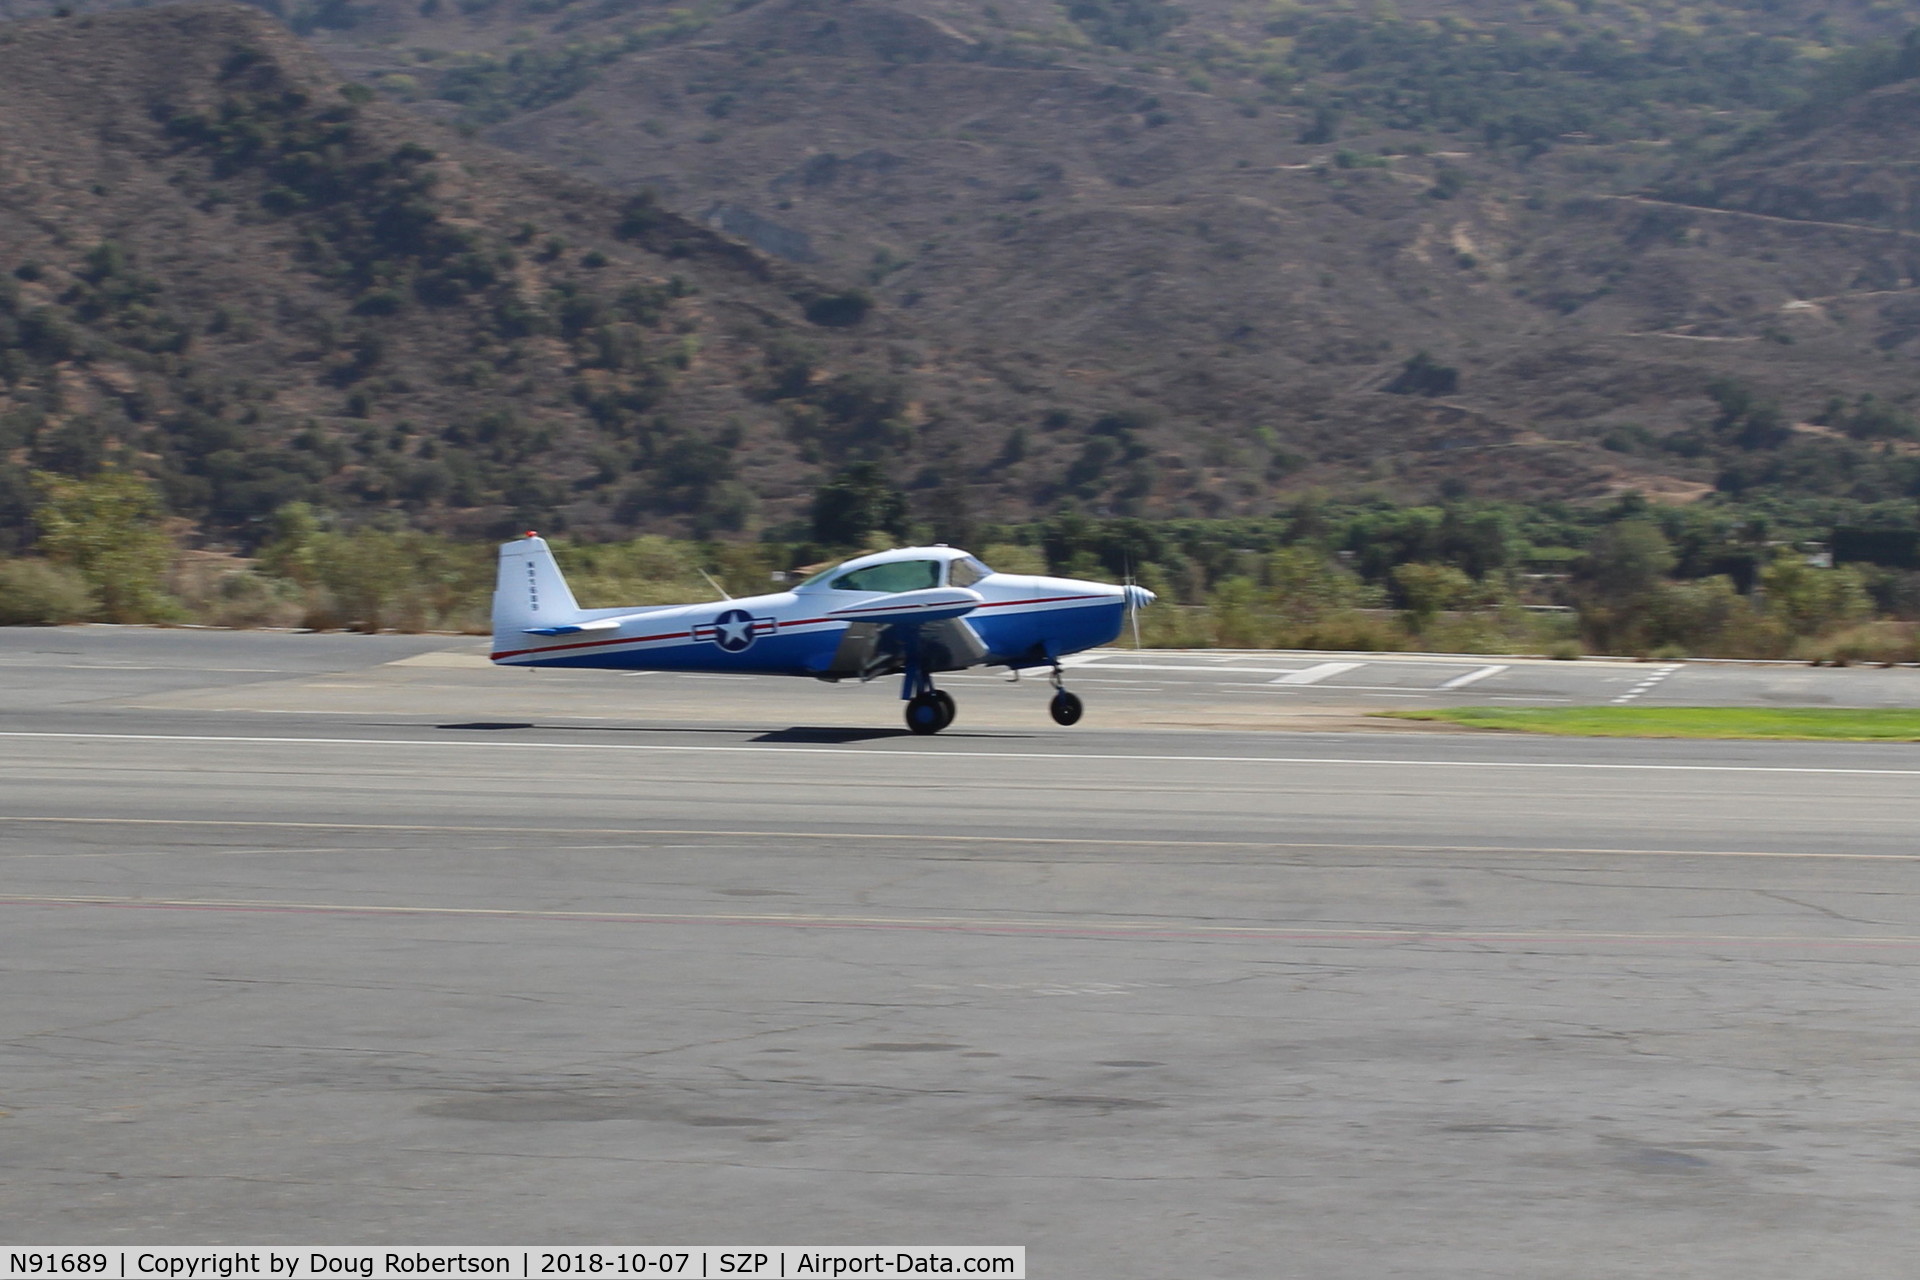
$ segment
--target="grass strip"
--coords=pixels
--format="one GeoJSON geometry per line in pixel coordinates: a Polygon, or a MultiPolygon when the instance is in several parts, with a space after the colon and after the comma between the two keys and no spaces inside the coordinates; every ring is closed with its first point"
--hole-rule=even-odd
{"type": "Polygon", "coordinates": [[[1472,728],[1573,736],[1677,738],[1882,741],[1920,741],[1920,709],[1652,707],[1593,706],[1565,708],[1498,708],[1482,707],[1376,712],[1378,717],[1453,723],[1472,728]]]}

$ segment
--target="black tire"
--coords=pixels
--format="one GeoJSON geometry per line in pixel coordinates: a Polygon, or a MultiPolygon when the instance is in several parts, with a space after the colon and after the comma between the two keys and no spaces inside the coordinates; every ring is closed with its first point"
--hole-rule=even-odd
{"type": "Polygon", "coordinates": [[[1084,707],[1081,699],[1071,692],[1063,690],[1056,693],[1050,704],[1049,710],[1053,721],[1063,726],[1072,726],[1082,718],[1084,707]]]}
{"type": "Polygon", "coordinates": [[[949,722],[945,710],[937,698],[926,694],[916,696],[908,702],[905,711],[905,720],[910,732],[919,735],[930,735],[938,732],[949,722]]]}
{"type": "Polygon", "coordinates": [[[945,690],[935,690],[929,695],[938,702],[942,710],[942,718],[939,726],[942,730],[951,725],[957,713],[956,701],[945,690]]]}

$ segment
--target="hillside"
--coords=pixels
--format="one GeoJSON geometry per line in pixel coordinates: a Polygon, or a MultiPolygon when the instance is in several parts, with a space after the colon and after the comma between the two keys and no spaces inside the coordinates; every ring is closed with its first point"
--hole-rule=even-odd
{"type": "MultiPolygon", "coordinates": [[[[278,8],[340,72],[261,20],[200,7],[21,24],[0,54],[0,111],[40,102],[47,155],[101,153],[101,212],[40,192],[50,284],[20,283],[28,302],[50,302],[90,270],[83,253],[110,237],[206,330],[223,295],[281,291],[337,327],[331,342],[280,306],[246,343],[207,333],[192,360],[199,375],[284,388],[248,427],[264,441],[325,438],[350,456],[302,483],[349,501],[424,508],[429,521],[477,526],[559,506],[580,525],[742,527],[794,517],[818,482],[847,457],[875,456],[922,511],[1015,517],[1071,499],[1093,510],[1163,516],[1257,512],[1304,488],[1520,498],[1810,491],[1876,499],[1914,492],[1912,182],[1920,152],[1899,45],[1900,13],[1884,4],[1471,4],[1365,17],[1331,7],[1119,0],[1001,3],[774,0],[724,8],[610,0],[332,0],[278,8]],[[338,221],[322,208],[274,209],[270,165],[216,178],[226,142],[154,119],[153,66],[203,115],[258,89],[221,80],[224,55],[180,50],[182,21],[231,29],[381,146],[426,146],[444,221],[487,246],[404,262],[403,312],[370,314],[379,267],[300,256],[296,241],[338,221]],[[564,292],[661,288],[676,274],[695,292],[569,329],[564,292]],[[514,263],[452,303],[419,294],[418,281],[467,256],[505,253],[514,263]],[[878,301],[857,326],[808,323],[808,306],[858,290],[878,301]],[[534,447],[483,440],[469,424],[506,403],[534,447]],[[505,290],[544,311],[529,333],[502,333],[505,290]],[[445,124],[576,175],[567,180],[450,135],[445,124]],[[623,199],[644,194],[645,235],[622,241],[623,199]],[[349,344],[371,332],[391,373],[376,376],[349,344]],[[376,87],[387,101],[340,100],[339,73],[376,87]],[[187,247],[221,252],[189,269],[187,247]]],[[[255,498],[203,506],[230,524],[264,509],[287,450],[261,442],[255,498]]]]}
{"type": "Polygon", "coordinates": [[[809,279],[665,210],[446,136],[350,85],[258,11],[231,6],[189,6],[15,25],[0,31],[0,239],[8,258],[0,289],[0,520],[18,532],[31,467],[82,474],[115,459],[158,477],[176,513],[240,534],[283,503],[301,498],[473,534],[531,521],[589,532],[657,520],[725,530],[809,497],[822,470],[871,439],[902,458],[937,462],[1015,397],[988,373],[947,364],[850,295],[809,279]]]}

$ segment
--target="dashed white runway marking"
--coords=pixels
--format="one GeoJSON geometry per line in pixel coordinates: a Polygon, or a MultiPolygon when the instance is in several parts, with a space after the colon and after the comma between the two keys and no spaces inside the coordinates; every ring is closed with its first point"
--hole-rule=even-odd
{"type": "Polygon", "coordinates": [[[1624,705],[1639,698],[1681,669],[1681,664],[1669,664],[1658,669],[1635,685],[1626,693],[1611,700],[1612,705],[1624,705]]]}
{"type": "Polygon", "coordinates": [[[1365,663],[1349,662],[1326,662],[1292,672],[1269,682],[1276,685],[1288,685],[1292,686],[1316,684],[1330,678],[1362,667],[1365,663]]]}
{"type": "Polygon", "coordinates": [[[1442,690],[1457,689],[1500,674],[1510,669],[1510,665],[1489,665],[1448,680],[1437,686],[1442,690]]]}

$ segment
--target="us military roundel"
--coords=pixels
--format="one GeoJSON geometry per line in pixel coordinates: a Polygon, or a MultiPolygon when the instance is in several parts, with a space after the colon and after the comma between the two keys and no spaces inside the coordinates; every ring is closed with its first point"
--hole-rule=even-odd
{"type": "Polygon", "coordinates": [[[755,618],[745,610],[731,609],[721,613],[710,623],[696,625],[692,630],[693,639],[711,641],[728,653],[739,653],[749,648],[757,637],[774,633],[777,621],[770,617],[755,618]]]}

